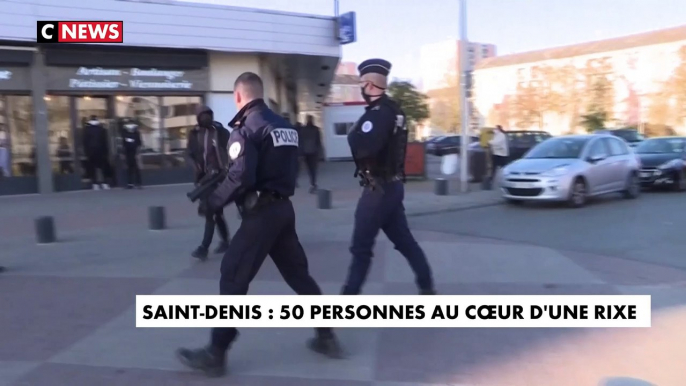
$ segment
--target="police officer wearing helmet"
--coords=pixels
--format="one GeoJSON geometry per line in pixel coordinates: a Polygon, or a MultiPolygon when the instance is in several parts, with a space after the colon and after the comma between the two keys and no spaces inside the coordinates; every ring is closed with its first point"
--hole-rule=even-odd
{"type": "MultiPolygon", "coordinates": [[[[206,201],[209,210],[217,210],[235,201],[242,217],[242,222],[231,241],[221,264],[220,295],[247,295],[249,286],[267,256],[271,257],[287,284],[299,295],[321,295],[321,289],[308,272],[308,260],[296,234],[295,213],[290,198],[294,194],[298,151],[298,135],[289,122],[270,109],[263,100],[264,90],[263,82],[258,75],[248,72],[238,77],[234,86],[234,98],[239,111],[229,125],[235,128],[230,137],[228,146],[230,161],[227,177],[206,201]]],[[[182,363],[192,368],[203,371],[207,376],[222,376],[225,371],[226,353],[239,334],[235,328],[216,328],[212,330],[209,346],[198,349],[180,349],[177,354],[182,363]]],[[[342,352],[331,328],[320,328],[309,342],[309,347],[316,352],[335,358],[341,357],[342,352]]]]}
{"type": "Polygon", "coordinates": [[[404,195],[404,166],[408,135],[404,113],[397,104],[386,95],[387,80],[391,67],[390,63],[381,59],[369,59],[358,66],[362,95],[369,106],[348,135],[348,141],[357,168],[355,176],[361,178],[360,183],[364,188],[356,209],[352,244],[350,248],[352,259],[347,279],[341,294],[348,295],[360,294],[370,268],[376,236],[382,230],[395,247],[407,260],[415,275],[420,294],[430,295],[435,293],[432,273],[425,255],[409,229],[403,205],[404,195]]]}

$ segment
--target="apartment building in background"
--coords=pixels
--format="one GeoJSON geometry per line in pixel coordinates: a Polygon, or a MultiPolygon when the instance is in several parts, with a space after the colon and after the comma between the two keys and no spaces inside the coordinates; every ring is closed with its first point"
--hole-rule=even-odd
{"type": "Polygon", "coordinates": [[[364,101],[361,95],[359,84],[359,77],[357,71],[357,63],[351,62],[341,62],[338,66],[333,80],[331,85],[330,92],[326,100],[326,104],[337,104],[351,102],[362,102],[364,101]]]}
{"type": "MultiPolygon", "coordinates": [[[[433,112],[438,109],[437,104],[441,103],[448,106],[451,111],[459,108],[458,98],[459,94],[456,90],[459,85],[460,51],[464,42],[453,39],[449,39],[422,46],[420,52],[420,63],[421,89],[429,98],[430,107],[433,112]],[[447,103],[445,99],[451,99],[447,103]]],[[[471,72],[479,63],[485,59],[493,57],[497,54],[495,45],[468,41],[465,59],[467,71],[471,72]]],[[[475,117],[471,120],[476,124],[479,120],[475,117]]],[[[430,121],[428,126],[433,126],[430,121]]]]}
{"type": "MultiPolygon", "coordinates": [[[[441,89],[447,87],[451,87],[452,77],[456,76],[460,68],[459,55],[462,43],[460,40],[446,40],[425,45],[421,47],[420,54],[420,74],[422,81],[422,88],[425,93],[431,91],[441,89]]],[[[472,70],[481,60],[492,57],[496,55],[496,45],[470,42],[469,41],[467,51],[467,69],[472,70]]]]}
{"type": "Polygon", "coordinates": [[[604,79],[602,104],[610,119],[605,123],[606,127],[636,126],[646,129],[647,135],[664,135],[671,131],[681,135],[686,134],[686,118],[683,107],[686,101],[686,25],[678,27],[561,47],[496,57],[482,61],[475,70],[473,76],[473,102],[484,126],[502,125],[506,127],[524,129],[542,129],[554,134],[583,132],[582,117],[595,102],[597,79],[604,79]]]}

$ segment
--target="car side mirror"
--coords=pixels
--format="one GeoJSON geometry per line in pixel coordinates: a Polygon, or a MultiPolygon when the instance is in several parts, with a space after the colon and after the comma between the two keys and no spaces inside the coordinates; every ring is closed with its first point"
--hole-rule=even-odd
{"type": "Polygon", "coordinates": [[[602,155],[596,155],[594,156],[589,156],[588,158],[588,162],[593,163],[597,163],[605,159],[606,157],[602,155]]]}

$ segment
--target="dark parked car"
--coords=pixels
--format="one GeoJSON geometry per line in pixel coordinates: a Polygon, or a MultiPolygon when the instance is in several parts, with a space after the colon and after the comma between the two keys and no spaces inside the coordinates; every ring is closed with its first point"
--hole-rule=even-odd
{"type": "MultiPolygon", "coordinates": [[[[522,158],[531,148],[553,136],[546,131],[507,131],[508,144],[509,150],[509,162],[522,158]]],[[[484,149],[477,144],[472,144],[470,151],[470,173],[473,178],[474,182],[481,182],[487,173],[486,166],[486,161],[484,149]]]]}
{"type": "Polygon", "coordinates": [[[644,140],[634,149],[641,162],[641,167],[640,176],[641,182],[644,187],[668,187],[680,191],[686,191],[686,137],[658,137],[644,140]]]}
{"type": "Polygon", "coordinates": [[[639,144],[645,139],[642,134],[639,133],[638,130],[631,128],[622,128],[618,129],[610,129],[598,131],[597,133],[602,134],[610,134],[621,138],[627,142],[631,147],[635,147],[639,144]]]}
{"type": "MultiPolygon", "coordinates": [[[[438,137],[432,141],[427,141],[426,149],[427,153],[438,156],[442,156],[448,154],[458,154],[460,150],[461,146],[461,135],[450,135],[448,136],[438,137]]],[[[478,137],[471,136],[471,142],[478,142],[478,137]]]]}

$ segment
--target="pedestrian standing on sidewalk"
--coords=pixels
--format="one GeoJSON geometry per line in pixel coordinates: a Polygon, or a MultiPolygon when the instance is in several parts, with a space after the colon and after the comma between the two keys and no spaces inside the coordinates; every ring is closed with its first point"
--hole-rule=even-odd
{"type": "Polygon", "coordinates": [[[133,120],[126,118],[123,122],[123,126],[121,133],[122,145],[125,157],[127,168],[127,184],[126,189],[133,189],[134,186],[141,190],[142,186],[142,182],[140,168],[138,162],[138,156],[142,143],[141,135],[137,124],[133,120]]]}
{"type": "Polygon", "coordinates": [[[322,149],[322,145],[320,128],[314,125],[313,117],[311,115],[307,115],[306,120],[306,125],[301,128],[300,133],[300,142],[302,147],[301,151],[308,171],[310,182],[310,188],[309,192],[312,194],[316,192],[317,188],[317,169],[322,149]]]}
{"type": "Polygon", "coordinates": [[[489,141],[492,157],[491,166],[491,181],[495,181],[496,176],[499,169],[504,167],[508,164],[509,150],[507,136],[501,125],[497,125],[493,132],[493,138],[489,141]]]}
{"type": "Polygon", "coordinates": [[[110,154],[109,135],[107,130],[94,114],[85,124],[83,128],[83,147],[86,158],[87,177],[91,182],[93,190],[103,189],[108,190],[113,179],[113,170],[109,158],[110,154]],[[98,176],[98,169],[102,175],[102,181],[98,176]]]}
{"type": "MultiPolygon", "coordinates": [[[[203,106],[198,109],[196,119],[198,124],[190,133],[188,143],[188,153],[194,164],[196,173],[196,184],[206,175],[228,168],[229,163],[227,149],[230,133],[218,122],[214,121],[213,111],[209,107],[203,106]]],[[[192,252],[193,257],[202,260],[207,260],[214,233],[216,228],[221,239],[219,246],[215,249],[214,254],[224,254],[228,248],[229,240],[229,229],[225,220],[222,206],[213,211],[207,210],[200,202],[198,212],[205,220],[205,227],[201,245],[192,252]]]]}
{"type": "MultiPolygon", "coordinates": [[[[209,210],[214,212],[234,201],[242,215],[242,221],[221,263],[220,295],[247,295],[250,284],[268,255],[276,265],[287,284],[299,295],[322,295],[321,289],[309,273],[307,257],[297,236],[295,212],[290,198],[295,192],[295,173],[298,154],[298,135],[289,123],[267,106],[264,100],[264,87],[261,78],[254,73],[248,72],[239,76],[234,85],[234,98],[239,111],[229,125],[237,128],[232,132],[229,142],[229,156],[231,160],[227,177],[205,202],[209,210]]],[[[213,328],[209,345],[199,349],[179,349],[177,355],[183,364],[213,377],[225,374],[227,352],[238,336],[237,328],[213,328]]],[[[340,359],[342,351],[331,328],[317,328],[315,337],[309,341],[309,348],[321,354],[340,359]]]]}
{"type": "Polygon", "coordinates": [[[403,204],[405,175],[404,168],[408,136],[405,115],[398,105],[385,94],[391,63],[381,59],[369,59],[358,66],[362,95],[368,105],[365,112],[348,135],[348,141],[357,169],[354,176],[361,176],[361,184],[364,189],[356,207],[352,244],[350,248],[352,259],[347,279],[342,291],[343,296],[360,294],[371,265],[375,240],[381,229],[395,247],[407,260],[415,275],[420,294],[427,295],[435,294],[434,284],[430,267],[425,254],[413,236],[408,225],[403,204]]]}

